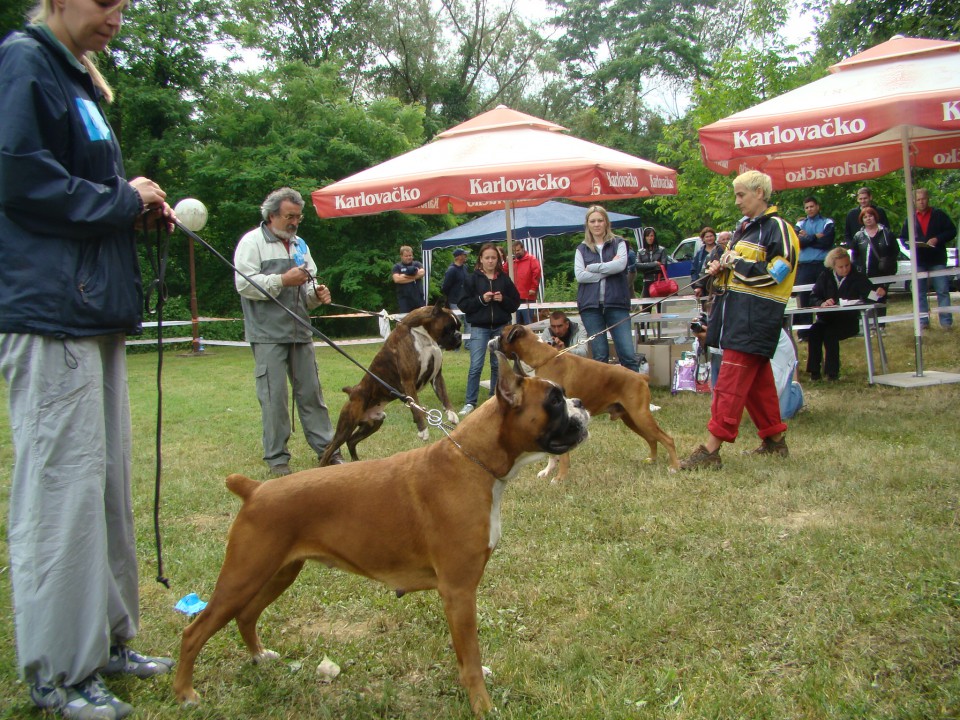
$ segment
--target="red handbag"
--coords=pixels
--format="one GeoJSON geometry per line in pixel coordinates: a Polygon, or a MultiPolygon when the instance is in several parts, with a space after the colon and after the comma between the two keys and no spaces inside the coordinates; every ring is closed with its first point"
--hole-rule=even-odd
{"type": "Polygon", "coordinates": [[[650,284],[649,293],[649,297],[665,297],[677,293],[679,289],[677,282],[667,276],[666,267],[660,263],[660,270],[661,278],[655,281],[650,284]]]}

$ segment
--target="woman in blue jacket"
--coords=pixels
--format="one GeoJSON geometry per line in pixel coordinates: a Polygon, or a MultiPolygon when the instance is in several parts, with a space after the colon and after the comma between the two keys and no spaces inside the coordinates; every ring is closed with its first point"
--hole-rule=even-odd
{"type": "MultiPolygon", "coordinates": [[[[518,290],[508,275],[502,271],[502,262],[497,246],[493,243],[486,243],[481,247],[475,271],[467,276],[459,304],[470,326],[470,366],[468,374],[465,403],[459,414],[466,417],[478,404],[480,382],[489,340],[500,333],[503,327],[511,321],[511,316],[520,306],[521,300],[518,290]]],[[[493,394],[498,378],[498,363],[495,355],[490,355],[491,374],[489,395],[493,394]]]]}
{"type": "Polygon", "coordinates": [[[125,334],[141,332],[142,290],[134,236],[136,224],[173,221],[161,187],[144,177],[126,181],[119,146],[100,105],[113,94],[91,60],[119,31],[127,0],[43,0],[28,27],[5,38],[0,50],[0,199],[0,368],[8,386],[15,461],[10,496],[8,537],[19,670],[36,706],[70,717],[122,718],[133,710],[105,687],[99,674],[124,673],[144,677],[168,672],[173,661],[140,655],[127,646],[139,629],[138,580],[131,495],[131,430],[125,358],[125,334]]]}

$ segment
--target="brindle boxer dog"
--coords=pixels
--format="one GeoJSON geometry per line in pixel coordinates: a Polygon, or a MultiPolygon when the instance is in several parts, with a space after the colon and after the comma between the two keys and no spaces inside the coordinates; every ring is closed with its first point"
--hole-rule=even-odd
{"type": "MultiPolygon", "coordinates": [[[[374,358],[369,368],[371,372],[391,386],[400,389],[419,405],[418,391],[429,382],[446,411],[447,421],[455,425],[459,418],[449,399],[442,373],[442,350],[456,350],[461,344],[460,321],[445,305],[442,297],[434,306],[419,308],[407,314],[388,336],[383,346],[374,358]]],[[[358,460],[356,445],[380,429],[385,419],[384,407],[395,398],[387,389],[367,373],[356,386],[342,388],[350,397],[341,409],[335,434],[320,460],[320,467],[328,465],[333,454],[345,443],[353,460],[358,460]]],[[[420,439],[425,441],[430,437],[424,413],[416,408],[411,408],[420,439]]]]}
{"type": "Polygon", "coordinates": [[[516,374],[502,354],[496,395],[463,420],[447,439],[388,458],[311,469],[261,483],[237,474],[227,477],[226,486],[244,501],[230,529],[224,562],[208,605],[184,631],[173,689],[180,702],[195,703],[200,699],[192,686],[195,658],[209,638],[234,618],[254,662],[278,656],[262,645],[255,626],[262,612],[294,581],[307,559],[368,577],[395,589],[397,594],[437,588],[442,600],[458,662],[460,681],[468,692],[472,709],[478,715],[493,709],[481,668],[476,611],[476,592],[487,562],[500,537],[500,500],[506,484],[524,465],[546,454],[565,453],[586,439],[589,416],[577,399],[567,399],[555,382],[516,374]]]}
{"type": "MultiPolygon", "coordinates": [[[[612,420],[622,419],[628,427],[648,442],[650,455],[646,462],[656,461],[658,441],[665,447],[670,457],[671,472],[677,470],[679,466],[674,440],[658,426],[650,410],[650,392],[646,376],[617,365],[602,364],[590,359],[569,353],[561,353],[522,325],[509,325],[504,328],[501,334],[490,341],[489,346],[529,366],[537,376],[552,380],[562,387],[569,395],[580,398],[587,410],[593,415],[610,414],[612,420]]],[[[559,458],[559,471],[555,482],[565,481],[569,471],[570,459],[567,453],[559,458]]],[[[557,459],[551,457],[547,468],[539,473],[537,477],[546,477],[557,464],[557,459]]]]}

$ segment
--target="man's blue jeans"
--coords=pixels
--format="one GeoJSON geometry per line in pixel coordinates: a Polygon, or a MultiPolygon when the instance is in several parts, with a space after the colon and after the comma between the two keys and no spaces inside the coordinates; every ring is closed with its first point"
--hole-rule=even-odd
{"type": "Polygon", "coordinates": [[[616,307],[604,307],[599,308],[579,309],[580,316],[588,335],[593,336],[600,332],[591,342],[593,358],[606,364],[609,359],[608,341],[606,329],[619,322],[621,323],[608,332],[612,337],[620,365],[639,373],[639,366],[633,344],[631,321],[626,319],[630,314],[629,309],[616,307]]]}
{"type": "MultiPolygon", "coordinates": [[[[498,335],[504,326],[489,328],[472,325],[471,330],[471,337],[469,345],[470,355],[470,366],[467,379],[465,403],[477,406],[480,386],[480,381],[487,352],[489,340],[498,335]]],[[[490,359],[491,370],[490,375],[490,395],[494,394],[498,376],[498,363],[495,355],[491,354],[490,359]]]]}
{"type": "Polygon", "coordinates": [[[517,311],[517,323],[525,325],[530,324],[535,321],[535,311],[531,308],[522,305],[517,311]]]}
{"type": "MultiPolygon", "coordinates": [[[[937,299],[939,308],[950,306],[949,285],[950,277],[945,275],[931,278],[920,278],[917,282],[919,289],[919,308],[921,313],[929,313],[929,305],[927,295],[928,283],[932,283],[937,299]]],[[[953,319],[951,313],[939,313],[939,320],[942,328],[951,328],[953,319]]],[[[931,266],[917,266],[920,272],[940,270],[946,269],[946,265],[935,265],[931,266]]],[[[922,321],[922,326],[929,327],[929,318],[922,321]]]]}

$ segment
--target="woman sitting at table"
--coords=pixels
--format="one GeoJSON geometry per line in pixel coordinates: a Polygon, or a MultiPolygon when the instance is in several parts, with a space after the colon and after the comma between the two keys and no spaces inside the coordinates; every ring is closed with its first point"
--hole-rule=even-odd
{"type": "MultiPolygon", "coordinates": [[[[809,328],[807,371],[813,380],[821,380],[821,365],[828,380],[833,381],[839,379],[840,362],[839,341],[857,335],[859,328],[860,313],[852,311],[848,312],[817,313],[815,323],[809,328]]],[[[873,284],[866,275],[853,267],[847,249],[837,247],[830,251],[824,261],[826,269],[821,273],[812,290],[809,301],[812,307],[828,308],[843,305],[842,301],[866,301],[873,288],[873,284]]]]}

